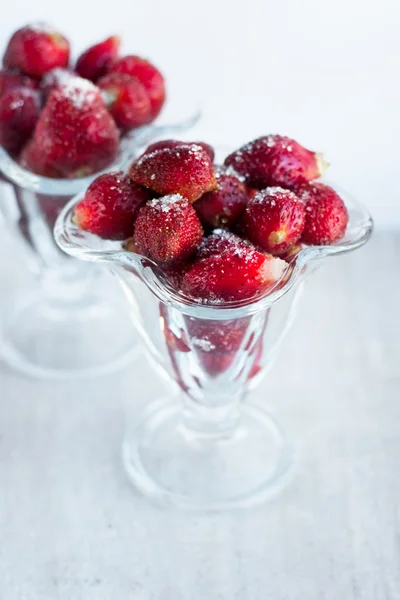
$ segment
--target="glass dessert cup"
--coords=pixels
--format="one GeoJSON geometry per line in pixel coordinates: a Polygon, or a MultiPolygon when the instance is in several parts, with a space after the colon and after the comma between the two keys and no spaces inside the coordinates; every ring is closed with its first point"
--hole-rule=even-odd
{"type": "Polygon", "coordinates": [[[123,461],[130,480],[144,494],[163,504],[176,507],[212,510],[245,507],[260,503],[281,489],[290,470],[293,452],[280,426],[259,401],[256,405],[246,398],[270,367],[294,316],[297,303],[305,280],[325,258],[346,253],[363,245],[372,233],[372,220],[367,211],[345,194],[341,194],[347,204],[350,219],[345,237],[333,246],[305,247],[288,267],[280,281],[262,295],[252,300],[218,305],[199,304],[172,288],[156,265],[142,256],[122,250],[120,243],[106,241],[78,229],[72,221],[74,208],[81,197],[73,199],[60,214],[55,227],[56,241],[65,252],[83,260],[107,264],[117,276],[129,300],[131,317],[146,347],[148,356],[158,372],[172,382],[179,393],[150,404],[128,431],[123,446],[123,461]]]}
{"type": "MultiPolygon", "coordinates": [[[[0,185],[0,209],[8,228],[12,230],[20,251],[20,257],[37,277],[37,284],[33,289],[29,289],[16,301],[13,311],[3,316],[0,337],[0,353],[8,364],[29,375],[46,377],[91,376],[108,372],[126,364],[135,353],[135,328],[127,328],[125,297],[107,282],[108,275],[104,269],[73,260],[59,250],[54,241],[53,230],[57,215],[71,198],[89,185],[100,173],[80,179],[52,179],[39,176],[22,168],[0,147],[0,185]]],[[[122,139],[119,156],[105,171],[124,169],[130,163],[140,147],[158,139],[176,135],[191,128],[198,120],[200,113],[193,100],[171,87],[170,94],[173,100],[167,103],[162,113],[155,123],[134,130],[122,139]]]]}

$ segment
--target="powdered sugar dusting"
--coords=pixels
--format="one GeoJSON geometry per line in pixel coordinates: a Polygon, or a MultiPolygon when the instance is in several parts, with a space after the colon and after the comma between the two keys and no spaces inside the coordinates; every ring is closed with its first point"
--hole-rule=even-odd
{"type": "Polygon", "coordinates": [[[137,167],[140,168],[144,164],[156,157],[167,156],[171,155],[179,157],[181,156],[180,152],[184,151],[191,156],[196,157],[194,159],[204,161],[206,153],[202,147],[195,143],[188,143],[182,142],[182,144],[173,147],[159,148],[154,149],[152,152],[145,152],[136,162],[137,167]]]}
{"type": "Polygon", "coordinates": [[[182,208],[182,204],[183,198],[180,194],[173,194],[165,196],[158,198],[154,198],[148,202],[148,206],[155,208],[164,213],[168,213],[173,210],[175,213],[182,208]]]}
{"type": "Polygon", "coordinates": [[[60,67],[56,67],[47,73],[43,78],[41,83],[42,87],[48,85],[66,85],[73,79],[79,79],[66,69],[60,67]]]}
{"type": "Polygon", "coordinates": [[[217,179],[222,175],[227,175],[235,177],[240,181],[244,183],[245,177],[241,175],[230,165],[229,166],[223,165],[214,165],[214,170],[216,179],[217,179]]]}
{"type": "Polygon", "coordinates": [[[274,187],[269,187],[256,193],[254,197],[250,200],[252,204],[261,204],[268,203],[271,207],[275,206],[276,202],[275,198],[289,197],[289,196],[293,198],[293,200],[297,201],[297,196],[291,191],[278,186],[272,186],[274,187]]]}
{"type": "Polygon", "coordinates": [[[251,242],[244,240],[231,232],[223,229],[215,229],[212,234],[201,243],[198,251],[200,256],[203,257],[227,253],[232,257],[236,257],[244,261],[248,261],[253,259],[256,249],[251,242]]]}
{"type": "Polygon", "coordinates": [[[69,80],[66,84],[62,86],[62,92],[63,96],[69,99],[77,109],[81,109],[90,104],[98,97],[99,92],[97,87],[89,81],[82,78],[77,77],[69,80]]]}
{"type": "Polygon", "coordinates": [[[198,348],[204,352],[209,352],[213,351],[216,347],[210,340],[204,338],[192,337],[192,342],[195,347],[198,348]]]}

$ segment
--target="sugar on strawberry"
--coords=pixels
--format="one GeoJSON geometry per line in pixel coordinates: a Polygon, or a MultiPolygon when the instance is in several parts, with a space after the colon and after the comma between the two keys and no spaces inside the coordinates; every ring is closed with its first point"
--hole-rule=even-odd
{"type": "Polygon", "coordinates": [[[198,259],[186,273],[182,283],[182,291],[187,295],[201,302],[210,303],[216,303],[245,300],[258,296],[274,286],[282,277],[287,266],[285,262],[259,251],[249,243],[244,245],[241,240],[236,243],[231,244],[227,250],[198,259]]]}
{"type": "Polygon", "coordinates": [[[203,148],[195,144],[186,143],[179,146],[157,149],[150,153],[146,153],[131,165],[129,174],[133,181],[148,188],[161,195],[180,194],[192,203],[206,192],[216,189],[217,185],[212,162],[209,156],[203,148]]]}
{"type": "Polygon", "coordinates": [[[300,239],[305,223],[305,210],[303,204],[293,192],[279,187],[271,187],[258,192],[254,197],[249,200],[243,215],[243,229],[247,236],[254,244],[275,255],[283,254],[300,239]]]}
{"type": "Polygon", "coordinates": [[[110,165],[117,155],[119,146],[119,132],[101,97],[100,90],[89,81],[76,77],[69,83],[54,90],[50,95],[37,123],[32,139],[25,148],[22,157],[23,165],[38,174],[50,177],[80,177],[94,173],[110,165]]]}
{"type": "Polygon", "coordinates": [[[221,354],[236,352],[243,344],[251,321],[251,317],[244,317],[237,319],[218,320],[208,319],[201,319],[194,317],[185,316],[185,322],[187,330],[187,337],[193,347],[198,350],[205,352],[211,352],[221,354]]]}
{"type": "Polygon", "coordinates": [[[83,199],[77,204],[74,214],[74,220],[78,227],[102,238],[114,240],[124,240],[133,234],[133,227],[139,208],[150,198],[147,190],[133,183],[129,177],[122,172],[113,172],[102,175],[94,180],[87,190],[83,199]]]}
{"type": "Polygon", "coordinates": [[[212,233],[203,239],[198,249],[197,254],[197,259],[207,258],[217,254],[230,254],[243,252],[244,254],[247,249],[254,249],[253,245],[247,240],[243,239],[234,233],[224,229],[215,229],[212,233]]]}
{"type": "MultiPolygon", "coordinates": [[[[0,98],[7,92],[17,88],[39,89],[42,97],[42,113],[31,141],[26,108],[19,129],[20,133],[27,132],[24,139],[19,137],[18,145],[3,133],[11,128],[11,117],[7,111],[7,123],[2,124],[3,142],[14,155],[21,149],[21,165],[39,175],[56,178],[85,176],[109,166],[117,155],[120,136],[117,126],[121,129],[121,134],[130,129],[150,123],[159,113],[165,101],[165,82],[162,73],[149,61],[135,55],[119,58],[120,40],[118,36],[112,36],[86,49],[79,57],[75,66],[75,72],[69,67],[70,47],[68,40],[56,29],[44,23],[27,25],[17,30],[11,37],[6,47],[3,58],[3,66],[0,70],[0,98]],[[49,100],[55,90],[65,95],[65,89],[75,90],[72,104],[66,100],[49,100]],[[91,82],[100,83],[102,93],[92,88],[83,92],[83,88],[91,82]],[[81,110],[88,106],[88,97],[95,98],[92,112],[81,110]]],[[[13,116],[13,130],[16,130],[17,112],[13,116]]]]}
{"type": "Polygon", "coordinates": [[[70,83],[77,75],[69,69],[60,67],[56,67],[44,75],[40,82],[40,89],[41,89],[44,101],[46,101],[51,92],[55,89],[66,85],[70,83]]]}
{"type": "MultiPolygon", "coordinates": [[[[214,166],[205,145],[169,140],[156,141],[131,165],[128,174],[133,185],[153,197],[144,203],[129,208],[126,215],[126,229],[119,228],[119,239],[125,238],[124,248],[149,258],[160,266],[169,285],[196,303],[219,305],[234,302],[251,301],[281,288],[286,282],[291,269],[289,265],[303,248],[303,244],[332,244],[344,234],[348,218],[346,207],[335,191],[324,184],[304,181],[317,175],[310,156],[316,156],[303,148],[292,161],[287,161],[279,151],[272,166],[265,146],[287,151],[288,138],[274,136],[272,142],[259,137],[246,151],[246,169],[241,171],[243,164],[240,159],[238,177],[228,159],[226,167],[214,166]],[[264,168],[265,181],[273,181],[277,176],[293,189],[275,185],[258,191],[255,185],[261,185],[261,180],[252,176],[264,168]],[[205,238],[202,223],[212,233],[205,238]],[[133,237],[128,233],[133,221],[133,237]]],[[[210,320],[201,320],[185,317],[188,342],[197,353],[204,368],[212,377],[221,374],[233,363],[237,352],[247,341],[248,322],[238,319],[234,326],[210,320]],[[214,369],[212,358],[217,356],[220,360],[214,369]]],[[[110,227],[121,206],[111,197],[103,204],[110,219],[103,221],[110,227]]],[[[94,232],[95,211],[81,214],[93,220],[89,228],[85,225],[78,210],[75,218],[78,225],[94,232]]],[[[115,234],[105,229],[99,234],[111,239],[115,234]]]]}
{"type": "Polygon", "coordinates": [[[142,155],[146,154],[150,154],[156,150],[168,148],[173,148],[185,144],[192,143],[197,145],[203,148],[208,155],[211,161],[214,161],[215,156],[215,152],[212,146],[205,142],[197,141],[193,142],[189,142],[181,141],[173,139],[165,139],[153,143],[148,146],[142,155]]]}
{"type": "Polygon", "coordinates": [[[262,189],[268,186],[280,186],[289,188],[295,185],[307,182],[322,176],[325,165],[321,154],[308,150],[294,140],[285,136],[275,135],[267,135],[250,142],[228,156],[225,160],[225,164],[234,168],[236,172],[243,176],[247,185],[258,189],[262,189]]]}
{"type": "Polygon", "coordinates": [[[16,69],[26,75],[37,78],[41,78],[45,73],[56,67],[67,67],[69,62],[70,48],[68,40],[59,32],[46,24],[41,23],[25,26],[14,33],[7,46],[3,59],[3,65],[8,69],[16,69]]]}
{"type": "Polygon", "coordinates": [[[112,65],[117,59],[119,54],[119,50],[121,42],[119,36],[112,36],[90,47],[81,54],[78,59],[75,66],[75,70],[78,75],[91,81],[96,82],[102,77],[108,73],[112,65]]]}
{"type": "Polygon", "coordinates": [[[195,253],[203,237],[203,229],[194,209],[187,199],[178,194],[175,194],[149,200],[139,211],[135,222],[133,239],[137,252],[164,266],[172,266],[182,264],[195,253]]]}
{"type": "Polygon", "coordinates": [[[329,186],[322,183],[313,183],[298,187],[295,191],[305,206],[305,225],[301,239],[304,243],[312,245],[325,245],[334,243],[342,238],[345,233],[349,218],[347,209],[345,203],[336,191],[329,186]]]}

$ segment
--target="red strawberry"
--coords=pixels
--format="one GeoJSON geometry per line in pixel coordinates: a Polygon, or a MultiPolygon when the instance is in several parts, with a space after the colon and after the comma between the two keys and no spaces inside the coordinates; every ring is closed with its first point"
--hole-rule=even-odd
{"type": "Polygon", "coordinates": [[[305,204],[305,227],[301,239],[305,243],[313,245],[324,245],[331,244],[341,238],[345,233],[348,221],[348,213],[345,204],[338,194],[330,187],[321,183],[313,183],[296,188],[296,192],[298,196],[305,204]]]}
{"type": "Polygon", "coordinates": [[[78,59],[76,64],[75,71],[82,77],[95,82],[100,78],[107,74],[112,64],[118,57],[120,45],[120,38],[117,36],[113,36],[87,49],[78,59]]]}
{"type": "Polygon", "coordinates": [[[122,129],[131,129],[148,123],[152,120],[150,103],[148,95],[144,87],[136,78],[120,73],[112,73],[100,79],[97,84],[99,88],[104,91],[103,98],[106,104],[118,126],[122,129]]]}
{"type": "Polygon", "coordinates": [[[241,239],[240,237],[224,229],[215,229],[212,234],[205,238],[203,240],[198,249],[197,258],[207,258],[216,254],[228,253],[229,254],[238,254],[242,253],[245,254],[247,250],[254,250],[254,246],[249,241],[241,239]]]}
{"type": "Polygon", "coordinates": [[[4,147],[12,156],[17,156],[20,152],[25,144],[32,134],[40,113],[40,97],[37,91],[27,88],[17,88],[9,90],[2,95],[0,99],[0,145],[4,147]]]}
{"type": "Polygon", "coordinates": [[[65,68],[57,67],[45,74],[40,83],[40,87],[42,90],[44,100],[46,100],[52,91],[57,88],[64,86],[68,84],[74,79],[76,79],[76,75],[70,70],[65,68]]]}
{"type": "Polygon", "coordinates": [[[10,69],[15,68],[27,75],[38,78],[42,77],[45,73],[56,67],[67,67],[69,60],[70,51],[69,44],[66,38],[50,27],[44,24],[29,25],[15,32],[9,42],[3,59],[3,63],[5,67],[10,69]]]}
{"type": "Polygon", "coordinates": [[[264,341],[263,337],[260,337],[255,347],[255,352],[252,366],[247,379],[248,381],[252,379],[258,375],[262,370],[262,365],[263,351],[264,341]]]}
{"type": "Polygon", "coordinates": [[[159,149],[144,155],[132,164],[129,174],[133,181],[150,189],[162,195],[173,194],[179,194],[193,202],[206,192],[216,188],[216,181],[211,160],[205,151],[195,144],[183,144],[172,148],[159,149]]]}
{"type": "Polygon", "coordinates": [[[140,206],[144,204],[149,198],[148,191],[132,182],[128,176],[121,172],[115,172],[102,175],[92,182],[87,190],[84,198],[78,204],[75,209],[75,222],[82,229],[97,235],[104,239],[121,240],[125,239],[132,235],[134,222],[140,206]]]}
{"type": "Polygon", "coordinates": [[[223,320],[210,320],[188,317],[185,317],[189,341],[195,349],[214,354],[221,353],[229,353],[237,351],[240,347],[247,332],[250,322],[250,317],[244,317],[239,319],[223,320]]]}
{"type": "Polygon", "coordinates": [[[239,248],[234,252],[224,252],[197,260],[184,276],[182,284],[182,292],[205,303],[222,303],[226,301],[235,301],[249,299],[264,292],[281,278],[286,268],[286,263],[277,258],[263,254],[250,246],[243,248],[239,248]]]}
{"type": "Polygon", "coordinates": [[[150,200],[140,209],[134,227],[134,242],[138,252],[156,262],[166,266],[170,266],[181,263],[194,254],[202,239],[203,231],[199,220],[194,209],[187,200],[178,194],[176,194],[150,200]]]}
{"type": "Polygon", "coordinates": [[[147,91],[149,96],[152,112],[152,117],[155,118],[160,112],[165,100],[165,89],[164,78],[158,69],[148,61],[138,56],[131,55],[120,59],[112,65],[110,72],[123,73],[136,77],[140,81],[147,91]]]}
{"type": "Polygon", "coordinates": [[[298,241],[304,229],[305,213],[303,204],[293,192],[279,187],[272,187],[261,191],[249,200],[243,216],[244,231],[249,239],[256,245],[273,254],[281,254],[286,252],[288,248],[298,241]]]}
{"type": "Polygon", "coordinates": [[[196,353],[201,365],[204,370],[209,376],[213,378],[223,374],[231,367],[237,355],[234,352],[222,354],[218,354],[199,351],[196,353]]]}
{"type": "Polygon", "coordinates": [[[235,171],[245,178],[245,183],[249,186],[260,189],[270,186],[277,186],[289,187],[312,180],[322,175],[325,166],[321,155],[308,150],[290,138],[278,135],[270,135],[254,140],[228,156],[225,160],[225,164],[233,167],[235,171]]]}
{"type": "Polygon", "coordinates": [[[215,156],[214,150],[212,146],[204,142],[188,142],[171,139],[161,140],[149,145],[143,154],[149,154],[156,150],[167,148],[174,148],[183,144],[195,144],[203,148],[210,158],[211,161],[213,161],[215,156]]]}
{"type": "Polygon", "coordinates": [[[194,206],[199,217],[203,225],[210,228],[231,227],[236,220],[240,217],[246,206],[247,202],[246,186],[234,176],[217,172],[216,177],[218,188],[214,191],[208,192],[195,202],[194,206]]]}
{"type": "Polygon", "coordinates": [[[31,141],[23,154],[22,160],[26,167],[39,174],[51,177],[80,177],[94,173],[108,166],[117,156],[119,145],[119,132],[102,99],[98,88],[88,81],[75,77],[70,83],[55,90],[50,94],[45,107],[40,116],[31,141]]]}
{"type": "Polygon", "coordinates": [[[254,197],[258,192],[260,190],[246,186],[247,194],[248,198],[250,199],[254,197]]]}
{"type": "Polygon", "coordinates": [[[6,92],[13,89],[20,87],[33,89],[37,89],[37,82],[29,77],[21,74],[17,71],[8,71],[4,69],[0,69],[0,97],[6,92]]]}
{"type": "Polygon", "coordinates": [[[202,148],[207,153],[212,163],[214,160],[215,156],[215,152],[213,147],[207,143],[203,142],[199,141],[201,142],[196,141],[194,143],[202,148]]]}

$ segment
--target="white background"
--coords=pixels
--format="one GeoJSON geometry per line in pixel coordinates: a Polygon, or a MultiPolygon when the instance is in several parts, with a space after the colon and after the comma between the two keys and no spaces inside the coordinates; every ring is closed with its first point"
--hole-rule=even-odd
{"type": "Polygon", "coordinates": [[[290,135],[314,150],[322,150],[331,164],[329,177],[370,206],[379,227],[400,227],[400,12],[398,0],[249,0],[243,1],[193,0],[114,0],[108,2],[77,0],[58,1],[50,0],[0,0],[6,7],[0,19],[0,36],[4,44],[13,30],[30,21],[47,20],[71,39],[75,56],[88,45],[109,35],[119,33],[124,39],[124,50],[150,57],[168,75],[179,74],[201,99],[204,112],[201,133],[215,139],[237,143],[270,132],[290,135]]]}

